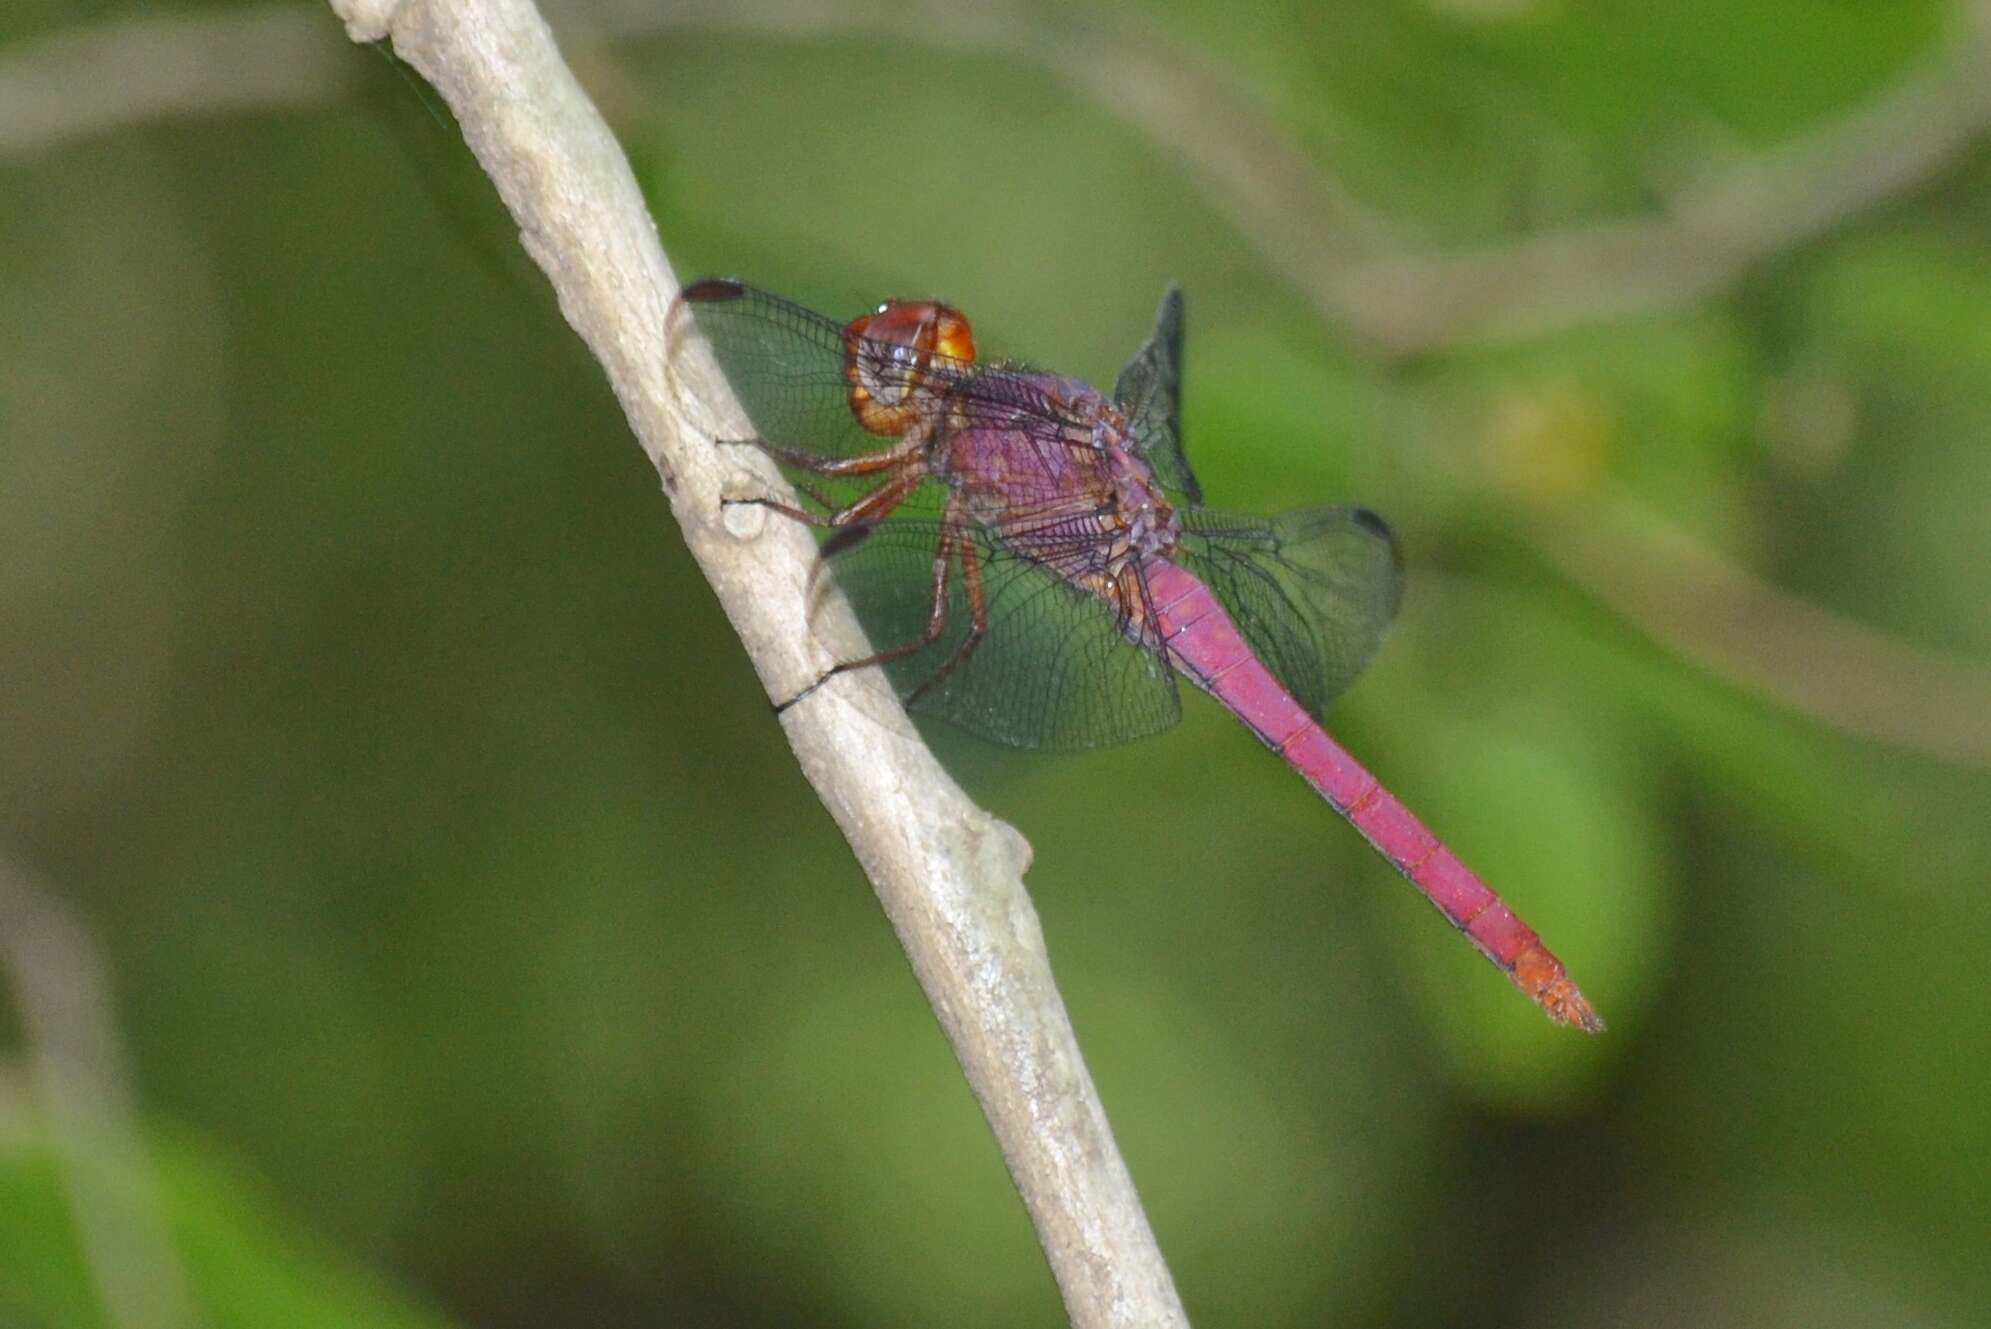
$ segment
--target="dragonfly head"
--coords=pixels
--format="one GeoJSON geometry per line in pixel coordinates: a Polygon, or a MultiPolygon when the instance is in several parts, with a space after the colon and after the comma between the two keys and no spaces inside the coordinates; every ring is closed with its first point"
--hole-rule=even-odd
{"type": "Polygon", "coordinates": [[[883,302],[875,312],[851,321],[844,330],[844,372],[852,411],[865,430],[882,435],[901,435],[933,410],[935,401],[971,366],[976,354],[970,324],[958,310],[937,301],[891,301],[883,302]]]}

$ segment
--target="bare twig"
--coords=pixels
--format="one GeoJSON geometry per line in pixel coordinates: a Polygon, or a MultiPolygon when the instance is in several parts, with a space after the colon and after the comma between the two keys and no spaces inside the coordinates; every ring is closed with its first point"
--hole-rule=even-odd
{"type": "Polygon", "coordinates": [[[11,981],[27,1042],[29,1068],[81,1241],[86,1264],[103,1304],[106,1322],[121,1329],[184,1329],[198,1323],[182,1268],[166,1232],[161,1201],[140,1139],[130,1101],[104,966],[88,931],[20,865],[0,853],[0,978],[11,981]]]}
{"type": "MultiPolygon", "coordinates": [[[[1040,1236],[1074,1324],[1085,1326],[1181,1326],[1186,1320],[1112,1137],[1051,976],[1039,925],[1020,878],[1029,850],[1015,831],[972,805],[907,727],[879,724],[875,715],[902,715],[879,678],[852,675],[784,712],[782,722],[802,766],[866,869],[990,1123],[1040,1236]]],[[[772,695],[793,696],[826,663],[806,628],[813,545],[798,528],[748,517],[722,522],[720,498],[741,464],[687,432],[668,404],[663,337],[665,305],[676,286],[631,172],[611,134],[563,64],[544,22],[527,0],[332,0],[355,40],[392,39],[396,53],[438,88],[518,224],[524,246],[550,277],[565,315],[600,359],[638,437],[659,469],[686,537],[772,695]]]]}

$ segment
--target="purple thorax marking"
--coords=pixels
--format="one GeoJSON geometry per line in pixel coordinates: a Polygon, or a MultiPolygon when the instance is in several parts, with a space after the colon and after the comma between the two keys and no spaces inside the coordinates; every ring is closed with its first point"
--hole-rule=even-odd
{"type": "MultiPolygon", "coordinates": [[[[944,443],[946,457],[942,477],[960,490],[974,519],[1000,533],[1009,545],[1116,602],[1123,599],[1124,576],[1135,561],[1169,554],[1179,541],[1180,524],[1146,460],[1131,444],[1124,414],[1096,389],[1080,380],[1052,374],[1029,374],[1013,381],[1030,395],[1007,421],[983,399],[944,443]],[[1055,433],[1046,427],[1047,415],[1060,420],[1055,433]]],[[[1119,604],[1131,621],[1145,621],[1145,604],[1119,604]]]]}

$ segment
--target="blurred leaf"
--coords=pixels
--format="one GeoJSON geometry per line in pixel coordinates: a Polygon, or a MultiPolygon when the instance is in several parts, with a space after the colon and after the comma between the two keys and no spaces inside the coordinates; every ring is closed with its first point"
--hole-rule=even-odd
{"type": "Polygon", "coordinates": [[[1948,382],[1955,390],[1982,392],[1991,373],[1991,321],[1982,317],[1991,285],[1980,238],[1919,224],[1906,224],[1857,237],[1796,270],[1806,280],[1796,286],[1802,328],[1808,337],[1824,342],[1851,358],[1883,361],[1903,372],[1948,382]]]}
{"type": "MultiPolygon", "coordinates": [[[[154,1145],[153,1162],[163,1204],[166,1232],[204,1324],[220,1329],[349,1329],[440,1329],[450,1321],[320,1243],[264,1197],[224,1159],[203,1145],[185,1140],[154,1145]]],[[[105,1325],[89,1268],[80,1249],[60,1174],[48,1149],[28,1138],[14,1138],[0,1154],[0,1308],[11,1308],[40,1329],[102,1329],[105,1325]]]]}

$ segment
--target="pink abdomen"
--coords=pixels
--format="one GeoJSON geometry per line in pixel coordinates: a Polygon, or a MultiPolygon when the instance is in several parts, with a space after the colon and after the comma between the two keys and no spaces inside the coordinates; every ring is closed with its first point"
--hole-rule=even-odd
{"type": "Polygon", "coordinates": [[[1554,1019],[1596,1032],[1604,1026],[1557,959],[1499,897],[1318,724],[1255,655],[1209,588],[1186,569],[1163,558],[1143,565],[1157,631],[1178,671],[1216,698],[1292,765],[1497,966],[1554,1019]]]}

